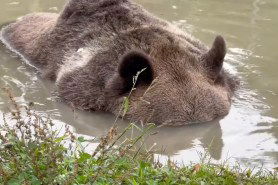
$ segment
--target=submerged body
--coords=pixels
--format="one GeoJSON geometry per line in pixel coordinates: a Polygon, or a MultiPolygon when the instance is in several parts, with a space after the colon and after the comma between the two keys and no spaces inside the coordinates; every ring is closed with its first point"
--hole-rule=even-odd
{"type": "Polygon", "coordinates": [[[78,109],[111,112],[117,115],[120,111],[125,97],[130,95],[130,109],[124,116],[133,121],[151,122],[159,124],[174,125],[181,125],[193,122],[200,122],[209,121],[228,113],[231,105],[231,99],[236,86],[236,81],[222,69],[223,62],[226,52],[225,42],[221,36],[217,36],[210,50],[195,38],[181,31],[171,24],[153,16],[147,12],[140,6],[128,0],[71,0],[65,7],[61,14],[37,13],[24,16],[15,23],[9,25],[3,29],[1,39],[12,49],[19,53],[28,61],[39,70],[44,78],[52,79],[56,82],[59,95],[68,104],[78,109]],[[135,83],[134,78],[139,73],[135,83]]]}

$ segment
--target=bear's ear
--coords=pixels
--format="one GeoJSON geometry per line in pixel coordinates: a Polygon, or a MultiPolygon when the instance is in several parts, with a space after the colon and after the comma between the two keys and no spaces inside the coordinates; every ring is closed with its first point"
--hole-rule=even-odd
{"type": "Polygon", "coordinates": [[[218,76],[223,66],[223,62],[226,54],[226,45],[225,41],[222,36],[217,36],[214,41],[211,49],[206,53],[202,56],[203,65],[206,70],[207,70],[209,77],[213,79],[214,81],[218,76]]]}
{"type": "Polygon", "coordinates": [[[133,87],[136,87],[140,85],[149,85],[152,83],[154,74],[152,65],[151,60],[147,55],[141,52],[137,51],[130,51],[122,57],[120,61],[118,66],[118,70],[114,76],[109,81],[106,85],[106,89],[111,91],[113,92],[117,91],[116,93],[119,95],[127,93],[131,91],[133,87]]]}

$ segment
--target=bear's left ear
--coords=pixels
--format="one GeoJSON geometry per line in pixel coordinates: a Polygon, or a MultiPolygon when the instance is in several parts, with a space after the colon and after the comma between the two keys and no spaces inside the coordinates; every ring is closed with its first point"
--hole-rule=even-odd
{"type": "Polygon", "coordinates": [[[118,70],[114,76],[110,79],[106,85],[106,89],[107,91],[111,91],[116,94],[121,95],[127,93],[131,91],[133,87],[137,87],[139,85],[149,85],[152,83],[154,74],[152,64],[150,57],[143,53],[138,51],[130,51],[122,57],[120,61],[118,66],[118,70]]]}
{"type": "Polygon", "coordinates": [[[203,67],[205,68],[210,78],[212,78],[214,81],[218,76],[223,66],[224,59],[226,54],[226,44],[224,38],[221,36],[217,36],[214,41],[212,46],[210,50],[202,56],[203,67]]]}

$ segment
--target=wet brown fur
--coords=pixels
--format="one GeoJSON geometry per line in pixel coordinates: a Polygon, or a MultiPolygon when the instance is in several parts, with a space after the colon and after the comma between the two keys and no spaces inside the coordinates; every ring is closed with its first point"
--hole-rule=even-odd
{"type": "Polygon", "coordinates": [[[221,116],[228,114],[231,104],[231,98],[236,87],[236,80],[222,69],[223,62],[226,52],[225,42],[221,36],[217,36],[210,50],[199,41],[191,36],[181,31],[170,23],[155,17],[146,11],[140,6],[128,0],[71,0],[60,14],[38,13],[27,15],[6,27],[2,31],[2,38],[3,42],[19,53],[40,71],[43,77],[56,81],[59,94],[65,102],[79,109],[98,111],[107,111],[117,114],[121,108],[124,97],[128,95],[133,85],[133,76],[142,70],[135,85],[136,89],[131,94],[130,98],[131,102],[130,109],[126,115],[128,119],[135,121],[152,122],[159,124],[174,125],[183,125],[188,123],[209,121],[221,116]]]}

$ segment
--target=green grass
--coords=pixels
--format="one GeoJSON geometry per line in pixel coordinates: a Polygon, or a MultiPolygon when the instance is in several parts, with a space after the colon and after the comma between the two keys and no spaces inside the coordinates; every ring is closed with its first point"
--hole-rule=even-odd
{"type": "Polygon", "coordinates": [[[67,184],[131,184],[135,185],[140,184],[152,185],[157,184],[246,184],[278,184],[277,174],[269,172],[258,172],[254,173],[250,170],[241,171],[238,167],[231,169],[227,166],[223,165],[214,165],[209,162],[180,167],[169,161],[167,165],[163,165],[153,160],[153,154],[151,150],[143,150],[143,137],[148,134],[154,125],[149,125],[141,131],[141,135],[131,138],[126,138],[121,143],[117,142],[131,129],[137,127],[132,124],[121,133],[118,132],[116,127],[112,127],[105,137],[99,138],[100,143],[95,151],[91,152],[86,152],[86,145],[97,141],[87,140],[83,137],[78,137],[65,126],[64,132],[56,130],[50,118],[42,116],[37,113],[26,106],[18,105],[14,100],[12,94],[7,91],[10,98],[10,103],[11,107],[10,112],[4,115],[5,119],[0,124],[0,184],[17,185],[26,184],[58,184],[62,185],[67,184]]]}

